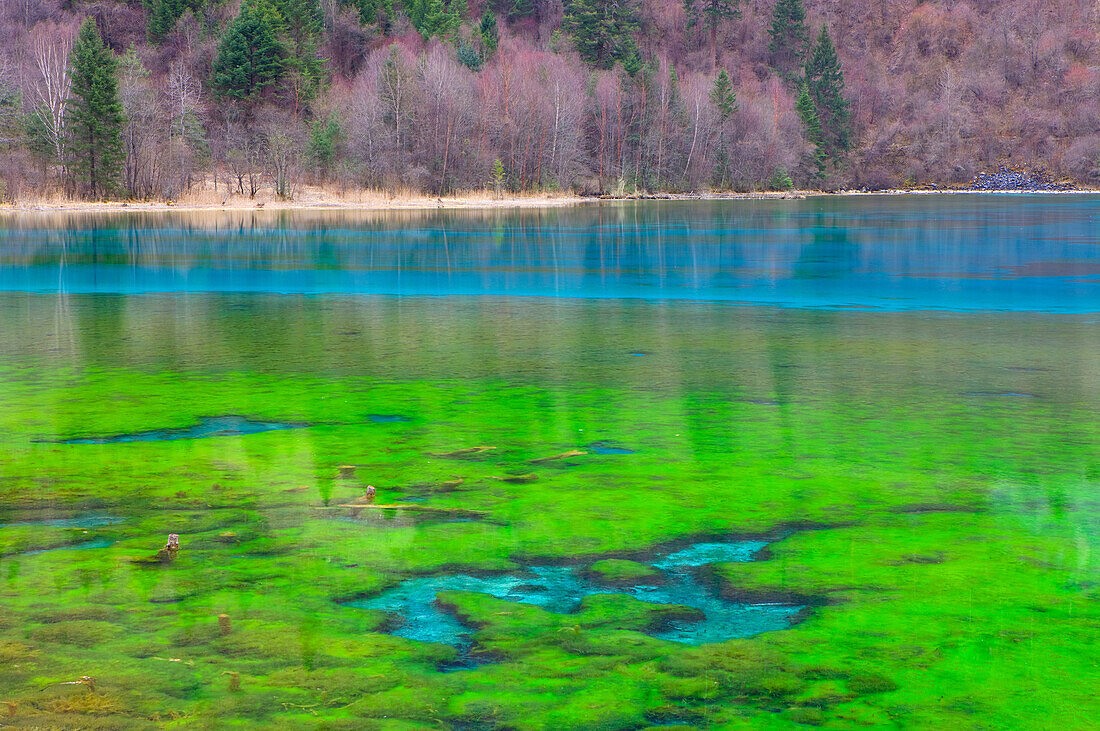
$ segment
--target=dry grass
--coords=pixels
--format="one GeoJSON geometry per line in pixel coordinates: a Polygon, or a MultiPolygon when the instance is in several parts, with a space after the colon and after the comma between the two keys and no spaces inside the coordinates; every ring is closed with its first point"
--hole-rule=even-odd
{"type": "Polygon", "coordinates": [[[251,210],[259,208],[274,210],[305,209],[345,209],[368,210],[462,208],[485,208],[569,205],[589,200],[570,194],[529,193],[510,193],[500,198],[491,190],[464,191],[441,197],[409,189],[386,191],[366,189],[348,189],[304,185],[296,187],[292,199],[282,200],[266,188],[259,191],[254,198],[238,194],[226,195],[224,187],[215,188],[211,179],[194,186],[177,200],[115,200],[95,202],[71,198],[58,191],[32,196],[25,196],[13,204],[0,206],[0,210],[17,211],[70,211],[123,210],[127,211],[202,210],[251,210]]]}
{"type": "Polygon", "coordinates": [[[84,692],[52,699],[42,704],[42,709],[52,713],[63,714],[104,715],[116,715],[124,710],[121,704],[115,699],[105,694],[90,692],[84,692]]]}

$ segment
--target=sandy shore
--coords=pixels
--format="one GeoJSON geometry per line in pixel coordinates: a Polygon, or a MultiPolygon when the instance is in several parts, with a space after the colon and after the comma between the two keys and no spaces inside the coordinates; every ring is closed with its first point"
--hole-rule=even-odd
{"type": "Polygon", "coordinates": [[[254,200],[246,196],[233,196],[223,201],[201,194],[178,201],[85,201],[59,198],[17,202],[0,206],[0,213],[57,212],[144,212],[291,211],[374,211],[536,208],[560,207],[586,204],[657,200],[688,201],[697,200],[788,200],[819,196],[965,195],[1010,195],[1033,194],[1055,195],[1100,194],[1100,190],[1036,191],[912,190],[856,191],[804,191],[700,194],[667,194],[616,196],[593,196],[542,194],[496,197],[489,193],[441,197],[400,195],[392,196],[368,191],[346,194],[335,194],[313,189],[305,192],[288,201],[260,194],[254,200]]]}

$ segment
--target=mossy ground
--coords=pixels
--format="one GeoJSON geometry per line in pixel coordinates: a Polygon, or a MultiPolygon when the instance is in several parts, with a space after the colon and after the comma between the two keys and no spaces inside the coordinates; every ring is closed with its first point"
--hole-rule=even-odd
{"type": "Polygon", "coordinates": [[[565,729],[854,727],[1080,729],[1095,727],[1100,626],[1098,361],[1088,318],[796,312],[710,306],[529,301],[156,297],[4,297],[0,323],[0,523],[96,512],[125,520],[93,528],[0,527],[0,702],[0,722],[17,727],[144,728],[565,729]],[[733,598],[799,595],[819,600],[807,620],[788,630],[693,649],[639,633],[666,610],[623,597],[589,597],[575,616],[457,591],[441,598],[478,629],[477,640],[498,662],[450,673],[456,650],[385,635],[387,616],[340,604],[427,571],[512,569],[527,558],[616,559],[689,535],[779,535],[764,560],[714,567],[717,586],[733,598]],[[316,426],[240,437],[98,445],[61,445],[38,440],[188,426],[203,417],[229,414],[316,426]],[[423,496],[423,506],[483,511],[487,519],[460,523],[398,512],[337,521],[369,482],[385,503],[423,496]],[[582,456],[530,464],[603,438],[630,444],[635,454],[582,456]],[[177,532],[184,549],[172,564],[142,563],[177,532]],[[31,552],[103,539],[109,548],[31,552]],[[496,448],[461,458],[431,456],[480,445],[496,448]],[[512,484],[492,477],[531,472],[539,479],[512,484]],[[368,414],[401,414],[408,422],[374,423],[368,414]],[[96,689],[57,683],[93,676],[96,689]],[[339,465],[356,465],[355,477],[337,477],[339,465]]]}

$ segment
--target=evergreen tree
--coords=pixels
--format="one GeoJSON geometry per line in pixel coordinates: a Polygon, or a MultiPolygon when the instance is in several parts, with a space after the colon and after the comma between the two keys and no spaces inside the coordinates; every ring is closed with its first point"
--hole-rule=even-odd
{"type": "Polygon", "coordinates": [[[737,108],[736,97],[731,80],[726,70],[722,69],[715,79],[710,96],[710,100],[717,109],[722,120],[728,119],[737,108]]]}
{"type": "Polygon", "coordinates": [[[379,32],[384,36],[388,33],[393,15],[393,0],[342,0],[342,4],[349,5],[356,9],[360,17],[360,22],[364,25],[370,25],[377,24],[379,32]]]}
{"type": "Polygon", "coordinates": [[[149,11],[147,26],[147,37],[150,43],[159,43],[174,29],[178,21],[189,8],[196,15],[203,7],[205,0],[146,0],[146,5],[149,11]]]}
{"type": "Polygon", "coordinates": [[[808,31],[805,21],[805,10],[801,0],[777,0],[774,10],[770,33],[769,51],[773,67],[787,80],[793,81],[804,57],[808,41],[808,31]]]}
{"type": "Polygon", "coordinates": [[[463,21],[467,8],[466,0],[450,0],[450,5],[445,4],[444,0],[409,0],[406,7],[409,20],[422,36],[426,40],[434,36],[446,37],[458,29],[463,21]]]}
{"type": "Polygon", "coordinates": [[[501,160],[498,158],[495,160],[490,173],[490,182],[493,186],[496,194],[499,199],[502,195],[506,177],[506,173],[501,160]]]}
{"type": "Polygon", "coordinates": [[[312,125],[309,149],[311,157],[323,172],[329,172],[336,159],[338,149],[343,137],[343,132],[335,114],[331,114],[325,123],[319,120],[312,125]]]}
{"type": "Polygon", "coordinates": [[[0,148],[12,147],[22,136],[25,124],[21,113],[22,103],[22,96],[18,85],[0,76],[0,148]]]}
{"type": "Polygon", "coordinates": [[[118,95],[117,61],[112,52],[104,45],[94,20],[89,18],[84,21],[73,45],[70,57],[72,88],[66,118],[68,134],[66,147],[70,173],[86,194],[95,199],[116,189],[124,157],[122,134],[124,118],[122,105],[118,95]]]}
{"type": "Polygon", "coordinates": [[[823,149],[822,130],[820,121],[813,101],[806,85],[802,83],[796,105],[796,110],[803,125],[806,139],[813,146],[813,150],[807,158],[812,167],[814,176],[819,179],[824,176],[825,162],[825,154],[823,149]]]}
{"type": "Polygon", "coordinates": [[[821,124],[823,145],[827,154],[834,156],[850,148],[850,116],[849,103],[843,98],[844,78],[836,50],[826,27],[823,26],[805,67],[804,74],[809,94],[813,101],[821,124]]]}
{"type": "Polygon", "coordinates": [[[637,27],[637,16],[634,0],[570,0],[565,9],[563,27],[573,38],[575,46],[584,61],[599,68],[609,68],[617,61],[622,62],[631,74],[640,69],[640,59],[632,34],[637,27]]]}
{"type": "Polygon", "coordinates": [[[326,80],[326,70],[317,50],[321,37],[323,16],[318,0],[275,0],[275,9],[280,15],[282,34],[287,52],[282,64],[285,71],[286,89],[292,98],[296,112],[316,95],[326,80]]]}
{"type": "Polygon", "coordinates": [[[230,26],[223,38],[213,65],[212,85],[221,96],[246,102],[254,101],[282,76],[285,50],[278,37],[280,19],[268,8],[248,1],[242,7],[239,15],[230,26]]]}
{"type": "Polygon", "coordinates": [[[534,15],[536,10],[535,0],[513,0],[507,14],[509,20],[513,22],[534,15]]]}
{"type": "Polygon", "coordinates": [[[684,0],[684,8],[688,18],[688,28],[705,28],[709,36],[711,52],[711,68],[717,66],[717,30],[722,23],[728,20],[741,17],[741,12],[739,6],[739,0],[684,0]]]}
{"type": "Polygon", "coordinates": [[[668,109],[671,117],[676,123],[685,124],[688,122],[687,110],[683,100],[677,73],[674,65],[670,64],[669,69],[668,92],[668,109]]]}
{"type": "Polygon", "coordinates": [[[496,15],[487,6],[480,21],[479,32],[482,51],[482,60],[486,60],[494,54],[499,44],[499,30],[496,15]]]}

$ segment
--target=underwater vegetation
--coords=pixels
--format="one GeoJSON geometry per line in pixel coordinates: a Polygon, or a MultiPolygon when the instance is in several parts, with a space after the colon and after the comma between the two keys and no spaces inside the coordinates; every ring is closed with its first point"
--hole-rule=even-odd
{"type": "Polygon", "coordinates": [[[20,728],[614,729],[693,728],[1095,729],[1100,624],[1100,432],[1095,323],[1086,316],[829,312],[676,304],[502,300],[0,295],[0,724],[20,728]],[[121,439],[121,435],[185,434],[213,414],[246,414],[249,423],[312,426],[250,431],[243,420],[215,438],[121,439]],[[170,533],[180,537],[173,560],[152,561],[170,533]]]}

